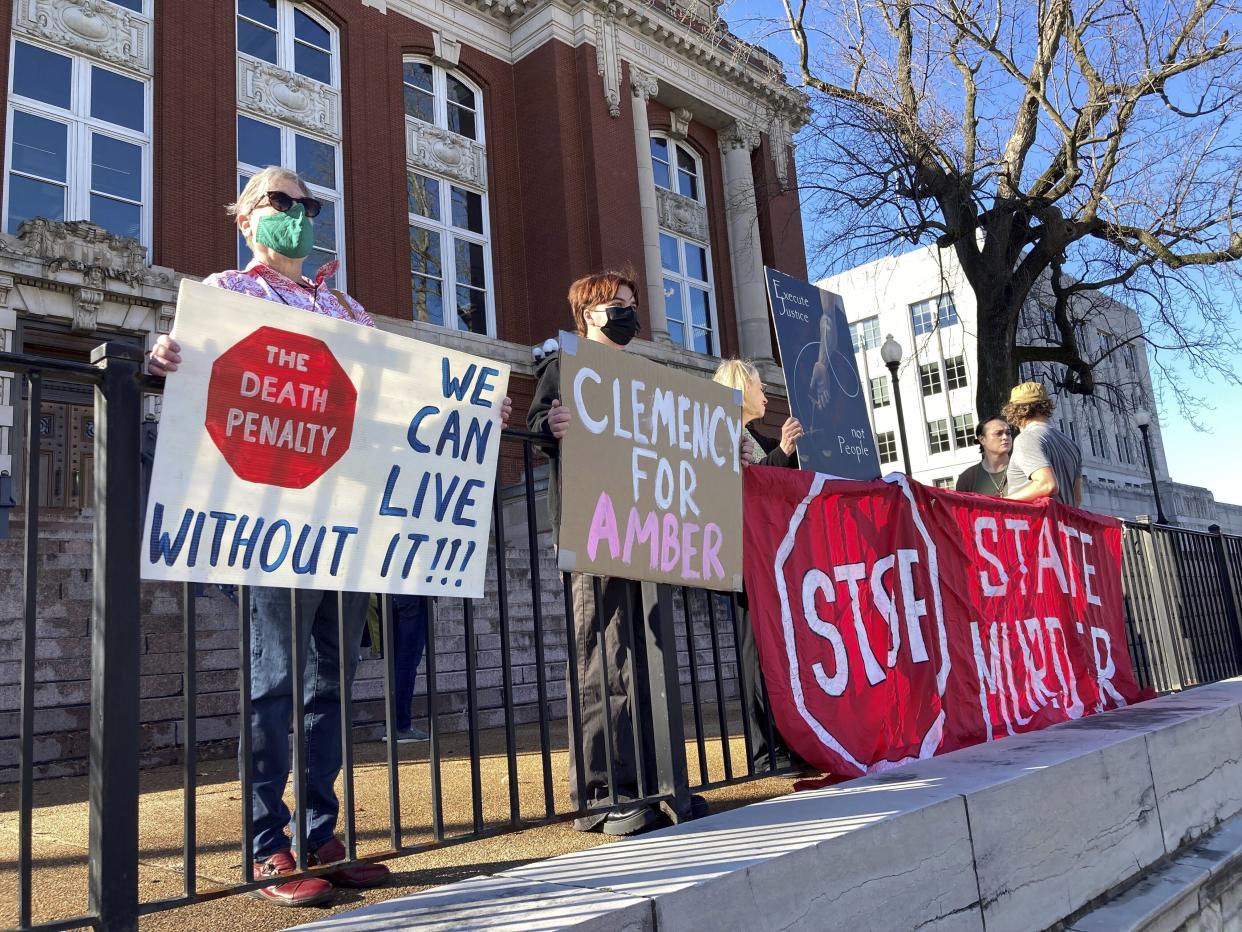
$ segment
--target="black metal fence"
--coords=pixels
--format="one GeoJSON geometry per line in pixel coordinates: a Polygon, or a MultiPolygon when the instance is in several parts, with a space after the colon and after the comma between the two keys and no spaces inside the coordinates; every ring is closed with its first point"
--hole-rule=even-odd
{"type": "MultiPolygon", "coordinates": [[[[241,869],[235,883],[200,889],[197,799],[198,686],[196,601],[188,587],[182,594],[182,847],[183,887],[175,896],[139,901],[139,642],[140,440],[143,394],[162,391],[162,382],[142,375],[141,358],[132,348],[109,344],[97,348],[90,365],[0,353],[0,370],[17,374],[25,400],[27,446],[22,479],[24,587],[21,595],[17,868],[17,922],[20,929],[135,929],[140,916],[288,880],[253,876],[249,766],[240,767],[241,869]],[[83,383],[95,387],[95,503],[90,637],[89,866],[87,913],[35,923],[32,912],[36,637],[39,602],[39,430],[42,388],[48,379],[83,383]]],[[[404,786],[398,743],[386,744],[387,848],[364,855],[370,861],[574,817],[583,811],[564,804],[563,776],[553,762],[557,730],[579,731],[580,701],[569,577],[558,580],[565,601],[562,668],[544,654],[553,637],[544,610],[546,581],[540,574],[535,479],[538,451],[530,434],[507,431],[502,458],[524,510],[520,540],[509,537],[502,494],[494,502],[495,606],[501,716],[488,727],[481,721],[476,606],[471,600],[440,601],[438,611],[460,615],[464,660],[463,750],[447,753],[434,613],[431,619],[425,662],[428,745],[426,785],[404,786]],[[518,722],[512,648],[518,602],[534,648],[534,719],[518,722]],[[503,755],[507,802],[500,817],[485,818],[482,766],[484,737],[503,755]],[[469,816],[447,821],[442,774],[448,764],[469,766],[469,816]],[[534,754],[538,792],[524,801],[519,788],[520,725],[534,754]],[[403,825],[403,801],[418,793],[428,806],[430,831],[413,838],[403,825]],[[510,575],[515,553],[528,562],[528,577],[510,575]],[[549,671],[567,674],[563,695],[549,671]],[[528,592],[512,592],[512,579],[522,579],[528,592]]],[[[640,771],[655,775],[640,788],[643,800],[665,804],[674,817],[688,811],[691,791],[762,777],[781,771],[755,772],[752,752],[758,740],[747,719],[737,600],[716,594],[647,586],[646,674],[630,683],[631,706],[651,708],[650,718],[636,717],[634,741],[640,771]],[[741,737],[745,760],[735,760],[735,738],[741,737]],[[692,760],[687,759],[686,728],[692,729],[692,760]]],[[[1128,644],[1142,685],[1166,691],[1242,674],[1242,637],[1238,612],[1242,575],[1242,538],[1128,523],[1122,546],[1128,644]]],[[[294,837],[299,869],[307,871],[302,658],[294,636],[293,741],[294,837]]],[[[239,591],[237,605],[241,761],[250,761],[249,590],[239,591]]],[[[341,813],[347,858],[358,859],[354,728],[342,727],[341,813]]],[[[384,649],[383,712],[387,735],[396,734],[394,649],[384,649]]],[[[383,645],[393,645],[394,610],[386,598],[379,609],[383,645]]],[[[354,722],[353,697],[341,689],[341,721],[354,722]]],[[[569,742],[577,757],[578,799],[583,799],[581,748],[569,742]]],[[[343,669],[347,644],[342,620],[338,635],[343,669]]],[[[603,694],[608,695],[606,662],[599,670],[603,694]]],[[[299,626],[298,600],[292,600],[292,624],[299,626]]],[[[769,748],[774,734],[770,719],[765,723],[769,748]]],[[[610,750],[619,736],[605,734],[610,750]]]]}
{"type": "MultiPolygon", "coordinates": [[[[136,929],[140,916],[289,880],[256,877],[250,852],[253,835],[250,767],[240,766],[241,870],[235,884],[198,888],[198,687],[196,599],[189,585],[182,590],[182,861],[183,887],[176,896],[139,901],[140,463],[143,395],[162,392],[162,381],[142,375],[142,357],[130,347],[107,344],[96,349],[90,365],[0,352],[0,372],[14,372],[24,397],[26,450],[20,485],[24,560],[21,609],[18,756],[17,919],[19,929],[136,929]],[[85,383],[95,389],[95,506],[92,552],[93,599],[90,628],[89,869],[86,913],[35,922],[32,911],[37,621],[40,610],[39,417],[47,381],[85,383]]],[[[402,786],[398,741],[386,743],[388,849],[367,854],[363,860],[379,860],[474,838],[573,818],[585,812],[564,803],[563,774],[553,766],[554,724],[564,719],[577,734],[583,684],[578,682],[569,576],[556,580],[564,595],[565,692],[551,683],[544,645],[562,640],[545,625],[534,477],[539,453],[532,434],[506,430],[501,454],[506,471],[516,475],[524,508],[523,541],[510,540],[501,493],[493,503],[493,541],[502,717],[498,728],[486,729],[480,720],[480,691],[474,601],[433,601],[424,663],[428,732],[427,785],[402,786]],[[517,720],[511,649],[515,595],[510,589],[511,546],[523,545],[529,565],[528,591],[521,600],[533,630],[535,721],[539,803],[524,805],[519,793],[517,720]],[[460,615],[464,647],[465,753],[445,754],[435,611],[460,615]],[[481,743],[487,731],[499,731],[508,789],[507,811],[502,818],[485,819],[481,743]],[[446,821],[441,771],[451,757],[469,765],[470,815],[454,825],[446,821]],[[411,793],[423,795],[429,810],[430,838],[410,839],[403,827],[403,800],[411,793]]],[[[641,801],[662,805],[674,820],[691,811],[691,791],[780,774],[774,754],[760,773],[751,762],[756,739],[746,718],[737,599],[702,591],[644,586],[646,676],[630,678],[630,707],[651,711],[634,717],[641,801]],[[722,768],[709,766],[709,743],[719,740],[722,768]],[[746,760],[735,760],[731,728],[741,736],[746,760]],[[687,722],[691,728],[695,767],[687,762],[687,722]],[[682,681],[689,686],[688,708],[683,708],[682,681]]],[[[296,635],[293,641],[293,834],[298,870],[307,871],[304,699],[305,658],[296,635]]],[[[237,594],[240,760],[250,762],[250,591],[243,586],[237,594]]],[[[353,727],[341,727],[341,829],[348,859],[359,858],[354,791],[355,739],[353,727]]],[[[379,610],[384,649],[383,698],[386,735],[396,735],[394,621],[391,599],[383,598],[379,610]]],[[[341,689],[341,722],[354,722],[353,697],[341,689]]],[[[338,600],[340,669],[346,666],[345,621],[338,600]]],[[[578,800],[583,800],[581,747],[568,743],[577,756],[578,800]]],[[[291,621],[295,632],[303,625],[298,599],[292,596],[291,621]]],[[[601,692],[608,696],[606,660],[600,667],[601,692]]],[[[609,796],[601,810],[632,803],[609,796]]],[[[595,623],[603,641],[603,621],[596,610],[595,623]]],[[[620,739],[605,729],[609,749],[620,739]]],[[[767,718],[768,747],[775,731],[767,718]]]]}

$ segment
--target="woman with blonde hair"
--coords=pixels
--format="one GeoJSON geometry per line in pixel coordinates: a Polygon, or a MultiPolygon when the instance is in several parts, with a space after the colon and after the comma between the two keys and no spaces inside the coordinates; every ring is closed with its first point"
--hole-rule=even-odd
{"type": "MultiPolygon", "coordinates": [[[[310,278],[301,271],[314,246],[314,221],[323,207],[296,172],[271,165],[254,174],[228,211],[254,257],[245,269],[210,274],[203,283],[371,328],[375,322],[353,297],[326,284],[337,271],[338,262],[329,260],[310,278]]],[[[352,688],[370,594],[346,591],[341,595],[342,618],[338,618],[338,593],[318,590],[297,590],[301,621],[298,633],[301,655],[306,658],[304,719],[305,735],[307,865],[321,865],[345,860],[347,850],[334,833],[339,806],[334,786],[342,764],[340,690],[352,688]],[[339,670],[342,653],[347,669],[339,670]],[[343,629],[345,645],[338,640],[343,629]]],[[[256,878],[274,878],[297,870],[287,830],[292,816],[283,799],[291,770],[289,734],[292,711],[292,615],[290,590],[257,586],[251,588],[250,684],[251,759],[240,763],[250,768],[253,829],[252,853],[256,878]]],[[[297,907],[321,903],[334,898],[336,887],[370,888],[386,882],[390,873],[384,865],[364,862],[343,865],[334,870],[257,888],[254,895],[276,905],[297,907]]],[[[162,334],[151,351],[150,372],[160,377],[179,368],[181,347],[168,336],[162,334]]],[[[502,407],[502,426],[507,423],[511,407],[508,397],[502,407]]]]}
{"type": "MultiPolygon", "coordinates": [[[[738,627],[743,696],[751,739],[751,762],[754,771],[790,768],[802,769],[806,766],[788,747],[772,722],[746,594],[744,590],[737,599],[742,612],[738,627]]],[[[751,439],[751,464],[798,468],[796,442],[804,433],[797,418],[788,417],[782,425],[779,441],[751,431],[749,425],[764,417],[767,400],[758,371],[750,361],[735,358],[722,361],[714,374],[714,381],[743,391],[743,433],[751,439]]]]}

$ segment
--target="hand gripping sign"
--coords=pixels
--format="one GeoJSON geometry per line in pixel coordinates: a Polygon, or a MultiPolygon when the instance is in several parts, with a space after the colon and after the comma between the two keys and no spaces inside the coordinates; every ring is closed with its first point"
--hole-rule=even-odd
{"type": "Polygon", "coordinates": [[[503,364],[192,282],[182,282],[175,331],[185,361],[167,381],[144,531],[143,578],[416,594],[482,595],[500,432],[500,412],[510,370],[503,364]]]}
{"type": "Polygon", "coordinates": [[[1116,521],[1057,505],[1034,506],[927,488],[898,475],[867,482],[832,480],[825,476],[753,466],[745,477],[746,584],[752,618],[776,725],[795,752],[828,772],[850,776],[1130,703],[1142,698],[1126,648],[1120,581],[1120,530],[1116,521]]]}

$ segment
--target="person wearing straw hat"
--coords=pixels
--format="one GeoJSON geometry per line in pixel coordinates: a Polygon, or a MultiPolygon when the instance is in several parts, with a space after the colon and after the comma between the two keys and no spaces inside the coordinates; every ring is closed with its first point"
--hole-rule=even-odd
{"type": "Polygon", "coordinates": [[[1009,401],[1002,410],[1003,417],[1020,432],[1013,442],[1007,474],[1008,490],[1007,499],[1019,501],[1034,501],[1050,497],[1072,507],[1079,507],[1082,499],[1081,451],[1073,440],[1049,424],[1056,404],[1041,383],[1032,381],[1020,384],[1012,389],[1009,401]]]}

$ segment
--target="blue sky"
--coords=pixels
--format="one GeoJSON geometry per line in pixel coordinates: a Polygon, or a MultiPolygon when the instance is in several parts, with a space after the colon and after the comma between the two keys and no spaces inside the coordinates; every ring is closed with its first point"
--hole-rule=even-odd
{"type": "MultiPolygon", "coordinates": [[[[1219,501],[1242,504],[1242,482],[1235,480],[1242,461],[1242,430],[1235,429],[1233,421],[1242,413],[1242,387],[1223,383],[1221,379],[1195,375],[1184,361],[1170,362],[1174,357],[1165,357],[1164,362],[1176,369],[1185,388],[1204,402],[1205,407],[1198,415],[1199,426],[1180,416],[1170,397],[1161,407],[1160,420],[1168,465],[1173,480],[1209,488],[1219,501]]],[[[781,0],[726,0],[719,11],[736,34],[762,45],[788,63],[796,61],[795,48],[787,33],[778,32],[776,21],[784,16],[781,0]]],[[[812,281],[836,271],[830,256],[814,264],[810,271],[812,281]]],[[[808,256],[816,239],[815,218],[804,214],[803,220],[808,242],[808,256]]],[[[1242,369],[1242,357],[1235,363],[1235,370],[1242,369]]],[[[1222,298],[1232,301],[1234,297],[1222,291],[1222,298]]],[[[1156,383],[1157,396],[1162,391],[1156,383]]]]}

